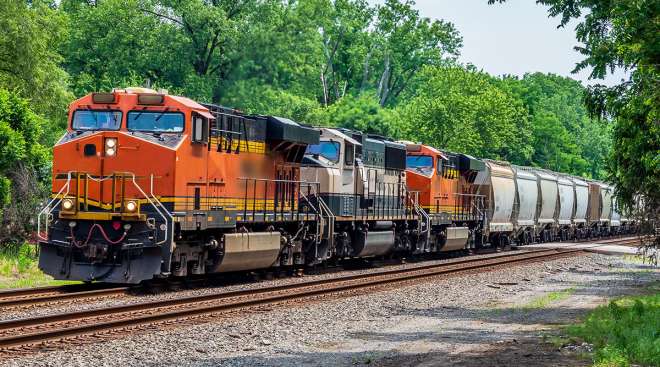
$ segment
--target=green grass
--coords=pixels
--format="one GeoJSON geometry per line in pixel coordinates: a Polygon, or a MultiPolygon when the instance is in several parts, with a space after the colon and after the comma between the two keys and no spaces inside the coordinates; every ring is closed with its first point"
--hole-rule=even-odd
{"type": "Polygon", "coordinates": [[[35,247],[30,245],[23,245],[21,246],[11,247],[0,250],[0,289],[20,288],[77,283],[68,281],[56,281],[51,277],[44,274],[38,269],[38,260],[35,247]]]}
{"type": "Polygon", "coordinates": [[[542,338],[544,342],[552,344],[555,348],[559,348],[558,349],[567,345],[573,344],[577,342],[577,339],[571,337],[567,337],[562,335],[546,334],[542,334],[542,338]]]}
{"type": "Polygon", "coordinates": [[[521,307],[524,310],[532,310],[539,309],[547,307],[551,303],[563,300],[569,297],[575,292],[575,288],[572,287],[562,290],[548,293],[532,300],[528,303],[521,307]]]}
{"type": "Polygon", "coordinates": [[[637,264],[641,264],[648,263],[648,261],[645,262],[643,257],[639,255],[635,255],[625,254],[623,256],[623,260],[625,260],[627,262],[637,264]]]}
{"type": "Polygon", "coordinates": [[[596,367],[625,367],[635,364],[646,366],[660,366],[660,295],[657,284],[650,289],[655,293],[651,295],[626,297],[611,301],[608,305],[599,307],[590,313],[584,322],[567,328],[567,334],[592,344],[594,348],[593,360],[596,367]]]}

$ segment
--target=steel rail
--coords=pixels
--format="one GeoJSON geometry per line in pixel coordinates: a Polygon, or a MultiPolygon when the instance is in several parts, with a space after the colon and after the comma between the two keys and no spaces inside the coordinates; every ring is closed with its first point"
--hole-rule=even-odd
{"type": "Polygon", "coordinates": [[[9,291],[0,293],[0,309],[5,307],[22,306],[53,302],[57,302],[77,299],[90,298],[113,295],[126,294],[130,288],[128,287],[111,287],[113,288],[102,287],[99,289],[76,291],[70,291],[66,288],[54,286],[55,287],[45,287],[30,289],[22,289],[18,291],[9,291]]]}

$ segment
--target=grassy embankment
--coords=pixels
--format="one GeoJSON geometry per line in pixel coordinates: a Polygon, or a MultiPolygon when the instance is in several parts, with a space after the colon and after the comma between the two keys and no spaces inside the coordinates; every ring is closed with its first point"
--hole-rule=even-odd
{"type": "Polygon", "coordinates": [[[537,309],[541,309],[546,307],[552,303],[561,301],[571,296],[575,291],[574,286],[569,288],[565,289],[548,293],[532,300],[523,306],[522,307],[522,311],[532,311],[537,309]]]}
{"type": "Polygon", "coordinates": [[[607,305],[599,307],[590,313],[582,323],[567,327],[566,331],[572,338],[592,344],[594,348],[593,359],[595,367],[625,367],[633,365],[652,366],[660,366],[660,283],[655,283],[650,289],[651,295],[623,297],[612,301],[607,305]]]}
{"type": "Polygon", "coordinates": [[[56,281],[51,277],[44,274],[38,269],[38,261],[35,247],[30,245],[24,245],[19,247],[9,247],[0,250],[0,289],[21,288],[42,286],[67,284],[76,282],[56,281]]]}

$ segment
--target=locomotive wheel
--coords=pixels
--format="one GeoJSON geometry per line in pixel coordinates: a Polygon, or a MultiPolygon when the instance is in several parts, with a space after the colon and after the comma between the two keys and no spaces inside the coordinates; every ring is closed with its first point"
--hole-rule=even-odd
{"type": "Polygon", "coordinates": [[[493,234],[490,239],[490,243],[491,247],[498,251],[500,250],[499,242],[500,240],[500,234],[498,233],[494,234],[493,234]]]}
{"type": "Polygon", "coordinates": [[[509,238],[507,235],[504,235],[500,236],[500,248],[501,250],[510,249],[510,243],[509,238]]]}

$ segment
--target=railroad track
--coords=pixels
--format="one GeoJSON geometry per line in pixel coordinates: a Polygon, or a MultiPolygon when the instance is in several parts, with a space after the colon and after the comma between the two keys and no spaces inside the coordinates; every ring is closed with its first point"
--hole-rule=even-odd
{"type": "Polygon", "coordinates": [[[640,244],[640,239],[635,237],[633,238],[626,238],[610,239],[603,241],[594,241],[600,244],[607,245],[620,245],[631,246],[635,245],[639,246],[640,244]]]}
{"type": "MultiPolygon", "coordinates": [[[[45,304],[74,301],[74,300],[116,296],[129,294],[131,287],[120,287],[102,284],[80,284],[48,287],[30,288],[7,291],[0,291],[0,309],[12,307],[22,307],[40,304],[45,304]]],[[[594,240],[583,243],[615,244],[628,245],[632,245],[640,241],[635,237],[601,240],[594,240]]]]}
{"type": "Polygon", "coordinates": [[[374,273],[354,275],[271,287],[179,298],[65,313],[0,322],[0,356],[10,356],[26,352],[30,352],[53,343],[69,343],[82,339],[87,340],[115,334],[121,334],[146,327],[151,327],[215,317],[219,314],[268,305],[304,301],[326,296],[343,296],[368,289],[397,286],[407,282],[443,275],[453,275],[492,270],[504,266],[516,265],[547,260],[584,253],[583,249],[553,250],[555,249],[505,253],[493,257],[476,259],[461,259],[447,263],[427,265],[410,268],[387,270],[374,273]]]}
{"type": "Polygon", "coordinates": [[[79,299],[94,298],[126,294],[129,290],[129,287],[120,287],[101,284],[76,284],[72,285],[45,287],[29,288],[14,290],[0,292],[0,309],[9,307],[33,305],[38,304],[67,301],[79,299]]]}
{"type": "MultiPolygon", "coordinates": [[[[584,242],[580,241],[574,242],[577,243],[587,243],[608,244],[631,243],[635,243],[635,242],[639,243],[640,239],[636,236],[630,236],[626,237],[611,238],[597,239],[590,239],[584,242]]],[[[571,241],[566,241],[569,242],[571,241]]]]}

